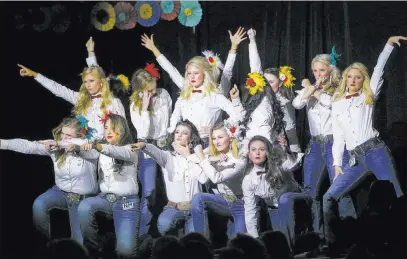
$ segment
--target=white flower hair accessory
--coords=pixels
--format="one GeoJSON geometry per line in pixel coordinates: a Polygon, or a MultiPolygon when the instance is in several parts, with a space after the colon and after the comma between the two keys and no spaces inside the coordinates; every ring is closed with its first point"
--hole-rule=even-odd
{"type": "Polygon", "coordinates": [[[214,53],[213,52],[209,50],[206,50],[202,52],[202,53],[211,65],[214,66],[218,67],[218,68],[223,70],[224,69],[224,65],[219,57],[219,55],[214,53]]]}
{"type": "Polygon", "coordinates": [[[228,135],[229,135],[229,137],[233,138],[238,139],[238,126],[236,126],[233,124],[229,122],[224,121],[224,126],[228,135]]]}

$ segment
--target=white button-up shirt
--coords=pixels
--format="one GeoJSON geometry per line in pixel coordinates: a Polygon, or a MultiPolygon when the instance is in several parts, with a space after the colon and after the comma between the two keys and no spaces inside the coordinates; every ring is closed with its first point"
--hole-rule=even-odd
{"type": "Polygon", "coordinates": [[[49,156],[53,161],[55,177],[55,183],[57,187],[66,192],[71,192],[79,194],[96,194],[98,191],[97,179],[96,175],[97,161],[96,159],[86,160],[72,153],[68,153],[65,161],[59,168],[55,152],[48,151],[44,145],[37,142],[34,142],[23,139],[2,140],[1,141],[0,149],[6,150],[10,150],[26,154],[31,154],[49,156]]]}
{"type": "Polygon", "coordinates": [[[98,173],[99,177],[100,189],[102,193],[112,193],[121,196],[126,196],[138,194],[139,190],[137,177],[138,172],[136,163],[137,159],[137,153],[131,151],[131,146],[118,146],[106,144],[102,144],[102,150],[100,153],[96,150],[84,151],[80,151],[79,155],[85,159],[99,159],[99,168],[98,173]],[[120,171],[115,171],[114,160],[115,159],[125,161],[120,171]]]}
{"type": "MultiPolygon", "coordinates": [[[[363,92],[357,97],[352,97],[348,99],[344,98],[332,103],[333,131],[334,142],[332,151],[333,153],[334,165],[341,166],[345,143],[347,150],[352,150],[361,144],[372,138],[377,137],[379,134],[377,130],[373,128],[373,119],[372,117],[374,106],[365,104],[366,97],[363,92]]],[[[370,80],[370,87],[374,95],[374,101],[378,98],[383,81],[382,76],[385,65],[394,47],[388,44],[386,44],[379,57],[370,80]]],[[[345,96],[349,95],[347,92],[345,96]]]]}
{"type": "MultiPolygon", "coordinates": [[[[102,98],[95,98],[91,100],[92,103],[85,114],[82,115],[88,120],[88,126],[96,130],[93,135],[92,139],[102,139],[104,136],[104,126],[100,119],[103,118],[104,114],[101,108],[102,98]]],[[[75,106],[77,102],[79,97],[79,92],[74,91],[40,74],[34,79],[49,90],[55,95],[62,98],[75,106]]],[[[106,112],[112,111],[111,112],[125,117],[125,111],[123,106],[120,100],[112,96],[112,100],[111,104],[106,107],[106,112]]]]}
{"type": "Polygon", "coordinates": [[[146,145],[143,151],[154,159],[162,168],[168,200],[175,203],[191,201],[193,196],[197,193],[202,192],[202,188],[201,184],[205,184],[208,180],[208,177],[204,174],[202,169],[199,164],[199,159],[196,154],[192,154],[187,157],[182,156],[173,152],[162,150],[151,144],[146,143],[146,145]]]}
{"type": "Polygon", "coordinates": [[[305,88],[297,92],[299,94],[293,99],[292,103],[293,107],[297,109],[301,109],[307,105],[306,109],[309,123],[310,133],[313,136],[324,135],[324,136],[332,134],[331,106],[332,104],[332,96],[322,92],[320,95],[319,100],[312,96],[308,99],[304,100],[302,98],[305,93],[305,88]]]}

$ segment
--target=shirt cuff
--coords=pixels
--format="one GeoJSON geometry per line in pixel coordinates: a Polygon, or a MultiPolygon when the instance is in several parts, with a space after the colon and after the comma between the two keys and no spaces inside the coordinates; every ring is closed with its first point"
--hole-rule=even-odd
{"type": "Polygon", "coordinates": [[[7,149],[8,147],[8,140],[2,139],[0,141],[0,149],[7,149]]]}

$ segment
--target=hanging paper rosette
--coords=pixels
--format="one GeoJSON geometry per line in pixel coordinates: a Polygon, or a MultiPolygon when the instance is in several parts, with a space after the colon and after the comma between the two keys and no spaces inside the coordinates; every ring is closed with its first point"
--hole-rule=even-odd
{"type": "Polygon", "coordinates": [[[115,10],[112,5],[106,2],[101,2],[99,3],[98,3],[92,8],[91,13],[91,19],[92,23],[95,27],[97,29],[101,31],[107,31],[111,30],[114,26],[116,21],[116,15],[115,10]]]}
{"type": "Polygon", "coordinates": [[[52,26],[53,30],[57,33],[64,33],[69,27],[71,23],[71,19],[66,9],[63,5],[59,4],[55,4],[57,5],[53,5],[51,9],[53,13],[53,17],[52,26]]]}
{"type": "Polygon", "coordinates": [[[138,1],[135,6],[136,11],[137,15],[137,20],[140,25],[147,27],[153,26],[154,25],[159,21],[160,17],[160,8],[157,2],[149,1],[138,1]]]}
{"type": "Polygon", "coordinates": [[[47,29],[51,23],[52,15],[51,11],[49,7],[40,7],[40,10],[43,16],[42,21],[42,23],[34,23],[32,26],[35,31],[41,32],[47,29]]]}
{"type": "Polygon", "coordinates": [[[167,0],[158,1],[160,2],[161,15],[161,19],[169,21],[175,20],[180,12],[181,8],[181,5],[179,1],[167,0]]]}
{"type": "Polygon", "coordinates": [[[178,16],[178,19],[181,24],[188,27],[194,27],[199,24],[200,21],[202,17],[202,10],[201,6],[198,1],[180,1],[181,6],[181,10],[178,16]]]}
{"type": "Polygon", "coordinates": [[[137,21],[137,14],[135,10],[134,6],[129,3],[122,2],[118,2],[115,6],[114,8],[116,13],[116,21],[115,25],[118,29],[123,30],[133,29],[136,25],[137,21]]]}

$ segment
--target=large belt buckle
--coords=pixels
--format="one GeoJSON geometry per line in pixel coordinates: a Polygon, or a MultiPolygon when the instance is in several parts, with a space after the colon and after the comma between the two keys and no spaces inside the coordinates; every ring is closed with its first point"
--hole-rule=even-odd
{"type": "Polygon", "coordinates": [[[228,202],[228,203],[232,203],[236,201],[237,199],[238,198],[234,195],[230,195],[224,194],[223,196],[224,200],[228,202]]]}
{"type": "Polygon", "coordinates": [[[107,195],[105,196],[107,200],[111,203],[114,203],[117,199],[116,195],[115,194],[107,193],[109,194],[105,194],[107,195]]]}
{"type": "Polygon", "coordinates": [[[67,198],[71,201],[79,203],[80,201],[80,195],[75,193],[70,192],[68,193],[67,194],[67,198]]]}
{"type": "Polygon", "coordinates": [[[191,209],[191,203],[189,202],[179,202],[177,205],[177,207],[179,210],[188,211],[191,209]]]}

